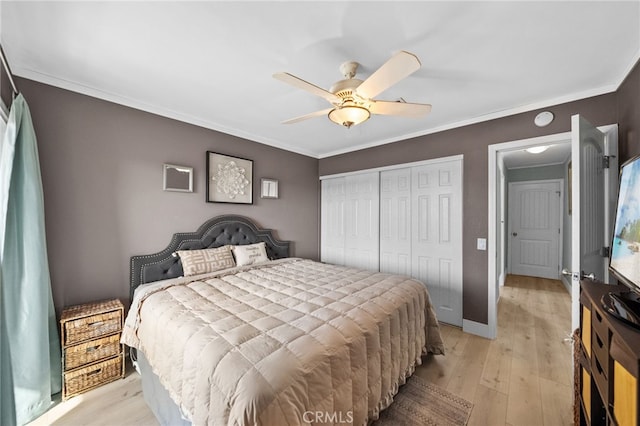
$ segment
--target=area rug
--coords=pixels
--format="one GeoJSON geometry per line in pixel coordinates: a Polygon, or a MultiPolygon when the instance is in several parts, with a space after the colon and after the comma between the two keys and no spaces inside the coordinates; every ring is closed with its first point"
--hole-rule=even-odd
{"type": "Polygon", "coordinates": [[[467,424],[473,407],[472,403],[428,382],[420,377],[414,375],[401,387],[392,404],[380,413],[380,418],[372,426],[451,426],[463,426],[467,424]]]}

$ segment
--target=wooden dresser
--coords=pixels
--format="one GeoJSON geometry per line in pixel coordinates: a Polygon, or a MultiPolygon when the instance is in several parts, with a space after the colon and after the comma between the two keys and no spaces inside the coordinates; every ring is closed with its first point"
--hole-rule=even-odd
{"type": "Polygon", "coordinates": [[[124,377],[124,345],[119,344],[124,318],[124,307],[118,299],[72,306],[64,309],[60,320],[62,351],[63,390],[62,396],[63,400],[120,378],[124,377]]]}
{"type": "Polygon", "coordinates": [[[580,396],[580,425],[603,425],[636,426],[640,424],[638,415],[640,364],[640,331],[627,325],[609,314],[602,308],[601,299],[604,294],[613,291],[623,291],[627,288],[621,285],[613,286],[585,279],[581,284],[580,305],[580,318],[581,344],[578,356],[579,366],[577,389],[580,396]]]}

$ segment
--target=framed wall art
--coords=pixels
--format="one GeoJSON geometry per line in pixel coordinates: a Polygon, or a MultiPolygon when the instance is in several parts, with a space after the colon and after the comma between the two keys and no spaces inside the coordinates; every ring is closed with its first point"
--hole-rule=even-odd
{"type": "Polygon", "coordinates": [[[163,190],[166,191],[189,192],[193,192],[193,167],[181,166],[170,164],[163,164],[163,190]]]}
{"type": "Polygon", "coordinates": [[[261,178],[261,198],[269,198],[278,199],[278,180],[273,179],[269,178],[261,178]]]}
{"type": "Polygon", "coordinates": [[[253,172],[253,161],[250,160],[207,151],[207,169],[206,202],[213,202],[247,204],[253,204],[252,190],[253,172]]]}

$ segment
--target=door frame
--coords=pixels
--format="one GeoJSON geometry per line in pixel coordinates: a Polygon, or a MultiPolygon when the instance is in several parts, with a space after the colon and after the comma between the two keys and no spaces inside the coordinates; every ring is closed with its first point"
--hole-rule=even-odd
{"type": "MultiPolygon", "coordinates": [[[[472,326],[476,334],[492,339],[497,336],[497,303],[496,294],[498,290],[498,279],[499,275],[496,269],[497,252],[496,247],[497,231],[496,222],[497,218],[496,205],[496,194],[497,184],[496,180],[498,157],[499,152],[516,150],[538,145],[557,145],[571,140],[571,131],[567,132],[494,144],[488,146],[488,224],[487,247],[488,273],[488,295],[487,299],[488,309],[487,325],[475,323],[472,326]]],[[[617,137],[617,124],[596,127],[608,137],[617,137]]]]}
{"type": "MultiPolygon", "coordinates": [[[[562,266],[563,242],[564,228],[564,208],[565,202],[564,183],[564,179],[558,178],[551,179],[541,179],[522,181],[508,182],[508,187],[507,194],[511,193],[513,185],[522,184],[536,184],[555,183],[559,184],[560,197],[559,212],[559,217],[558,218],[560,231],[558,241],[558,263],[559,267],[562,266]]],[[[511,208],[511,195],[508,196],[509,201],[507,209],[507,217],[509,225],[509,228],[506,232],[506,237],[513,231],[511,227],[512,225],[511,217],[512,213],[511,208]]],[[[508,273],[512,273],[512,244],[506,244],[508,248],[508,256],[507,267],[508,273]]],[[[560,268],[557,273],[560,274],[560,268]]],[[[508,238],[505,240],[510,241],[508,238]]]]}

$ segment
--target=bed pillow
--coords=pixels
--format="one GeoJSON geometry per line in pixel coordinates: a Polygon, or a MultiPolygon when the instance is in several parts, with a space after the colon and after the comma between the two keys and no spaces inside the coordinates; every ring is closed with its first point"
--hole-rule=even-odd
{"type": "Polygon", "coordinates": [[[189,276],[212,272],[236,266],[234,260],[230,246],[226,245],[221,247],[208,249],[196,250],[181,250],[176,252],[180,258],[185,276],[189,276]]]}
{"type": "Polygon", "coordinates": [[[250,265],[263,262],[270,260],[269,259],[266,253],[266,246],[264,242],[248,245],[240,245],[232,246],[231,249],[235,258],[236,265],[239,266],[250,265]]]}

